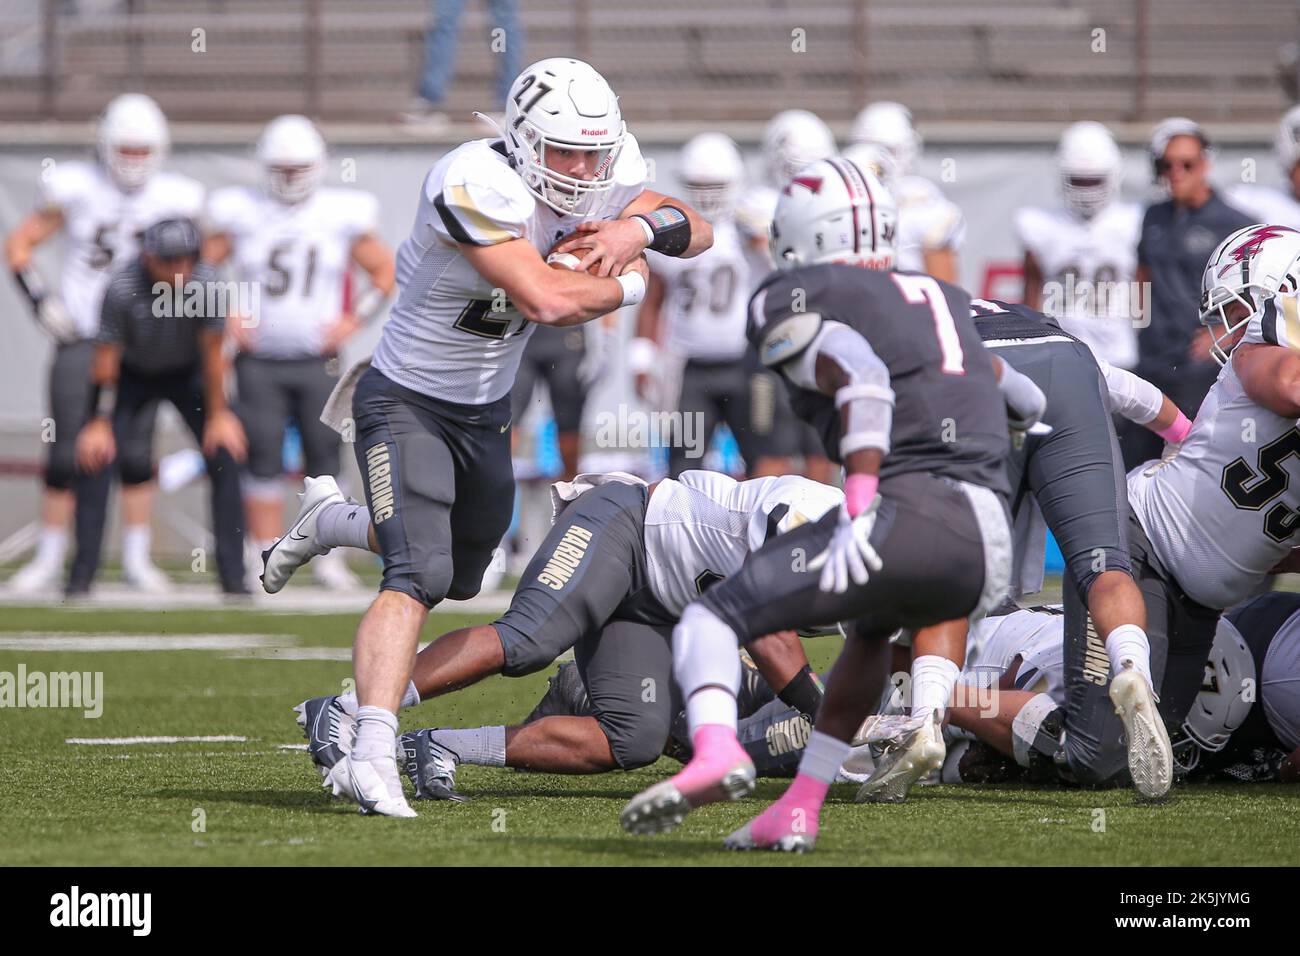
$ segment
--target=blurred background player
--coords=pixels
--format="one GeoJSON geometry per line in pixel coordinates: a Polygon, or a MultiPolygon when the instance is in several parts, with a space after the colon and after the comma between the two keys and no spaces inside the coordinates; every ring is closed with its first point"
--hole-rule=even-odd
{"type": "MultiPolygon", "coordinates": [[[[748,297],[774,268],[769,247],[769,230],[781,190],[799,170],[811,163],[835,155],[836,145],[830,128],[816,115],[806,110],[792,109],[777,113],[765,126],[761,142],[761,177],[749,184],[738,200],[735,217],[750,266],[750,283],[744,294],[748,297]]],[[[781,462],[767,467],[775,467],[775,473],[802,472],[805,476],[824,483],[835,481],[836,470],[825,456],[820,438],[806,422],[801,421],[791,408],[789,397],[777,376],[765,370],[775,395],[770,454],[781,462]]]]}
{"type": "Polygon", "coordinates": [[[718,425],[724,422],[735,437],[749,477],[781,473],[781,462],[772,460],[769,451],[777,383],[750,353],[745,335],[746,305],[755,277],[733,214],[744,178],[743,160],[736,144],[722,133],[702,133],[686,143],[679,156],[678,176],[688,200],[713,225],[714,241],[712,248],[689,261],[658,255],[650,257],[651,281],[637,317],[637,330],[629,354],[638,394],[656,407],[674,409],[685,415],[701,415],[700,446],[689,450],[683,440],[672,441],[669,454],[669,477],[701,465],[701,457],[718,425]]]}
{"type": "MultiPolygon", "coordinates": [[[[103,297],[113,269],[136,258],[140,234],[149,225],[166,217],[199,215],[203,204],[203,187],[193,179],[161,170],[171,143],[166,119],[154,100],[139,94],[124,94],[112,100],[99,121],[95,162],[62,162],[43,175],[37,208],[6,239],[6,259],[41,324],[57,343],[49,374],[49,400],[55,435],[48,445],[41,513],[42,526],[35,557],[9,580],[10,587],[25,591],[55,587],[61,582],[74,506],[75,438],[86,420],[91,368],[103,297]],[[59,293],[48,292],[33,263],[34,249],[61,231],[64,240],[59,293]]],[[[151,475],[122,490],[123,572],[126,582],[147,591],[164,590],[169,580],[150,560],[151,475]]],[[[152,432],[153,407],[135,423],[144,432],[152,432]]]]}
{"type": "MultiPolygon", "coordinates": [[[[360,327],[380,314],[395,284],[392,250],[377,236],[378,204],[373,196],[360,190],[320,186],[326,171],[326,143],[309,119],[289,114],[271,121],[256,146],[263,177],[262,188],[230,187],[213,192],[207,209],[211,233],[204,245],[204,260],[218,266],[229,259],[235,279],[252,285],[252,315],[231,315],[228,328],[238,350],[235,362],[239,409],[248,440],[248,460],[244,491],[251,550],[266,550],[284,526],[283,454],[285,429],[292,418],[301,436],[305,474],[309,476],[339,474],[341,437],[319,419],[338,377],[338,350],[360,327]],[[353,263],[366,273],[369,285],[346,301],[344,289],[353,263]]],[[[358,585],[340,555],[328,555],[312,563],[315,580],[335,589],[358,585]]]]}
{"type": "Polygon", "coordinates": [[[1291,108],[1282,118],[1275,135],[1274,146],[1275,156],[1286,182],[1282,188],[1261,185],[1253,182],[1237,184],[1227,191],[1227,198],[1230,204],[1244,212],[1255,222],[1278,224],[1300,229],[1300,104],[1291,108]]]}
{"type": "MultiPolygon", "coordinates": [[[[914,168],[922,147],[922,139],[913,126],[911,112],[899,102],[881,101],[869,105],[855,118],[850,134],[850,146],[875,146],[885,151],[887,159],[879,168],[879,177],[894,197],[898,209],[897,268],[901,271],[919,271],[948,282],[959,282],[958,252],[964,240],[966,225],[960,209],[945,197],[937,184],[915,173],[914,168]]],[[[854,159],[851,149],[845,152],[854,159]]]]}
{"type": "Polygon", "coordinates": [[[1025,206],[1015,214],[1016,233],[1024,250],[1024,301],[1030,308],[1050,313],[1066,331],[1082,340],[1095,354],[1113,366],[1130,370],[1137,362],[1136,314],[1130,307],[1130,289],[1136,273],[1136,254],[1142,215],[1139,204],[1118,201],[1122,170],[1121,153],[1111,134],[1102,124],[1088,121],[1072,124],[1061,137],[1056,155],[1063,205],[1049,209],[1025,206]],[[1044,294],[1045,286],[1050,283],[1049,296],[1044,294]]]}
{"type": "Polygon", "coordinates": [[[75,439],[78,471],[75,481],[77,552],[68,578],[67,595],[82,595],[89,591],[98,567],[110,484],[115,470],[125,486],[146,480],[151,472],[152,411],[162,399],[174,406],[203,452],[211,491],[211,517],[221,589],[227,595],[246,595],[243,558],[243,516],[239,494],[239,463],[246,455],[243,427],[226,402],[226,365],[222,352],[225,325],[224,294],[213,286],[214,270],[199,261],[200,235],[192,219],[166,219],[149,226],[141,240],[141,254],[115,271],[104,294],[87,403],[87,423],[75,439]],[[126,441],[135,440],[140,447],[127,456],[126,441]],[[137,421],[143,418],[150,427],[142,429],[137,421]]]}

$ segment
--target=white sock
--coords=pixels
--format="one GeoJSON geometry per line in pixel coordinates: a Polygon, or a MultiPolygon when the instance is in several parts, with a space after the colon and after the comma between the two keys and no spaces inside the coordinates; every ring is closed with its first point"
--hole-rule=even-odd
{"type": "Polygon", "coordinates": [[[369,534],[371,520],[368,508],[362,504],[333,502],[322,506],[317,516],[317,543],[327,548],[348,547],[369,550],[369,534]]]}
{"type": "Polygon", "coordinates": [[[826,784],[833,783],[841,766],[850,753],[851,747],[849,743],[840,741],[824,733],[814,730],[811,734],[799,764],[798,772],[826,784]]]}
{"type": "MultiPolygon", "coordinates": [[[[358,710],[358,700],[355,691],[349,691],[338,696],[339,703],[346,714],[356,717],[358,710]]],[[[409,681],[398,708],[405,709],[418,705],[421,699],[413,681],[409,681]]]]}
{"type": "Polygon", "coordinates": [[[471,729],[437,729],[429,735],[438,743],[455,752],[461,762],[475,765],[504,767],[506,763],[505,726],[487,726],[471,729]]]}
{"type": "Polygon", "coordinates": [[[125,526],[123,530],[122,543],[122,553],[123,563],[127,565],[136,564],[150,564],[151,529],[148,524],[125,526]]]}
{"type": "Polygon", "coordinates": [[[736,730],[738,725],[736,696],[724,688],[711,685],[696,690],[686,701],[686,709],[689,731],[692,736],[702,725],[721,725],[736,730]]]}
{"type": "Polygon", "coordinates": [[[911,668],[912,684],[911,717],[927,716],[937,710],[941,718],[948,705],[960,674],[959,666],[949,659],[936,655],[922,655],[914,660],[911,668]]]}
{"type": "Polygon", "coordinates": [[[1142,629],[1130,623],[1116,628],[1106,637],[1105,645],[1110,664],[1112,678],[1119,673],[1126,662],[1131,662],[1132,666],[1146,677],[1149,684],[1153,684],[1150,669],[1150,649],[1148,637],[1142,629]]]}
{"type": "Polygon", "coordinates": [[[357,737],[351,754],[354,758],[364,760],[375,760],[386,756],[392,758],[394,754],[398,721],[395,714],[381,707],[373,706],[361,706],[356,713],[358,724],[357,737]]]}
{"type": "Polygon", "coordinates": [[[61,526],[43,526],[40,533],[34,558],[36,562],[62,565],[67,551],[69,536],[67,530],[61,526]]]}

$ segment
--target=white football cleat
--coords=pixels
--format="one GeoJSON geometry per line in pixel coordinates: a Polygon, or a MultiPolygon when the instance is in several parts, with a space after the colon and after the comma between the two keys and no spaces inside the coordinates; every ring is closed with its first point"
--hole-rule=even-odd
{"type": "Polygon", "coordinates": [[[59,589],[62,585],[63,568],[62,561],[56,562],[39,558],[35,558],[22,567],[7,580],[6,585],[12,591],[23,593],[32,593],[59,589]]]}
{"type": "Polygon", "coordinates": [[[412,818],[418,816],[407,801],[403,792],[396,761],[391,754],[371,760],[360,760],[349,753],[331,768],[325,779],[335,796],[342,796],[358,802],[360,813],[412,818]]]}
{"type": "Polygon", "coordinates": [[[343,550],[331,550],[320,555],[311,565],[313,578],[319,584],[331,590],[345,591],[356,590],[361,587],[360,579],[350,570],[346,563],[343,550]]]}
{"type": "Polygon", "coordinates": [[[168,576],[151,561],[145,560],[136,560],[123,562],[123,575],[126,582],[133,587],[145,593],[159,594],[170,592],[172,588],[172,584],[168,576]]]}
{"type": "Polygon", "coordinates": [[[858,791],[854,802],[900,803],[906,800],[910,788],[929,773],[942,767],[947,751],[933,713],[918,724],[885,745],[875,761],[875,770],[858,791]]]}
{"type": "Polygon", "coordinates": [[[328,475],[315,478],[305,477],[300,510],[288,532],[262,553],[263,567],[261,578],[262,585],[267,593],[276,593],[282,589],[296,570],[316,556],[326,553],[329,549],[316,544],[316,519],[321,508],[328,503],[347,503],[335,479],[328,475]]]}
{"type": "Polygon", "coordinates": [[[1159,713],[1151,687],[1144,675],[1127,663],[1110,683],[1109,696],[1124,726],[1128,750],[1128,766],[1135,788],[1146,799],[1158,799],[1168,794],[1173,778],[1173,760],[1171,743],[1163,720],[1159,713]]]}

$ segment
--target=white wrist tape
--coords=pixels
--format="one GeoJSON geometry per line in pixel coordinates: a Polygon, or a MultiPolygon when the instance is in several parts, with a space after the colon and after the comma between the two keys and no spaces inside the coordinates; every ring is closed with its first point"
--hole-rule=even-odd
{"type": "Polygon", "coordinates": [[[884,401],[892,408],[895,400],[895,394],[891,388],[870,383],[847,385],[838,389],[835,394],[835,403],[837,408],[842,408],[846,403],[860,399],[867,399],[884,401]]]}
{"type": "Polygon", "coordinates": [[[647,247],[653,243],[655,238],[654,230],[648,220],[642,217],[634,216],[633,220],[639,223],[642,227],[646,237],[646,243],[647,247]]]}
{"type": "Polygon", "coordinates": [[[626,306],[640,303],[646,294],[646,282],[639,272],[631,272],[626,274],[618,276],[617,280],[623,289],[623,295],[620,306],[626,306]]]}
{"type": "Polygon", "coordinates": [[[358,294],[353,304],[353,313],[363,322],[368,322],[378,315],[387,303],[389,296],[374,286],[371,286],[358,294]]]}
{"type": "Polygon", "coordinates": [[[626,353],[628,370],[635,374],[647,373],[653,370],[657,362],[658,348],[653,340],[642,337],[636,337],[629,342],[626,353]]]}
{"type": "Polygon", "coordinates": [[[893,390],[887,386],[874,383],[858,383],[842,387],[836,391],[835,400],[837,409],[847,408],[839,449],[841,458],[861,449],[874,448],[887,454],[890,447],[890,433],[892,426],[892,412],[895,398],[893,390]]]}

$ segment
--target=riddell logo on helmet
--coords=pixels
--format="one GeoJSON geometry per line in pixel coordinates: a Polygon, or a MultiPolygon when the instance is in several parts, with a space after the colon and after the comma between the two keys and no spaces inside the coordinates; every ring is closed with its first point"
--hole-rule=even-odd
{"type": "Polygon", "coordinates": [[[1229,261],[1219,270],[1217,277],[1221,278],[1230,271],[1236,265],[1256,255],[1266,240],[1278,237],[1285,233],[1293,233],[1297,231],[1283,226],[1265,225],[1258,228],[1249,233],[1240,244],[1226,254],[1229,261]]]}
{"type": "Polygon", "coordinates": [[[605,128],[597,130],[584,128],[581,131],[581,135],[588,136],[603,136],[608,134],[608,129],[605,128]]]}

